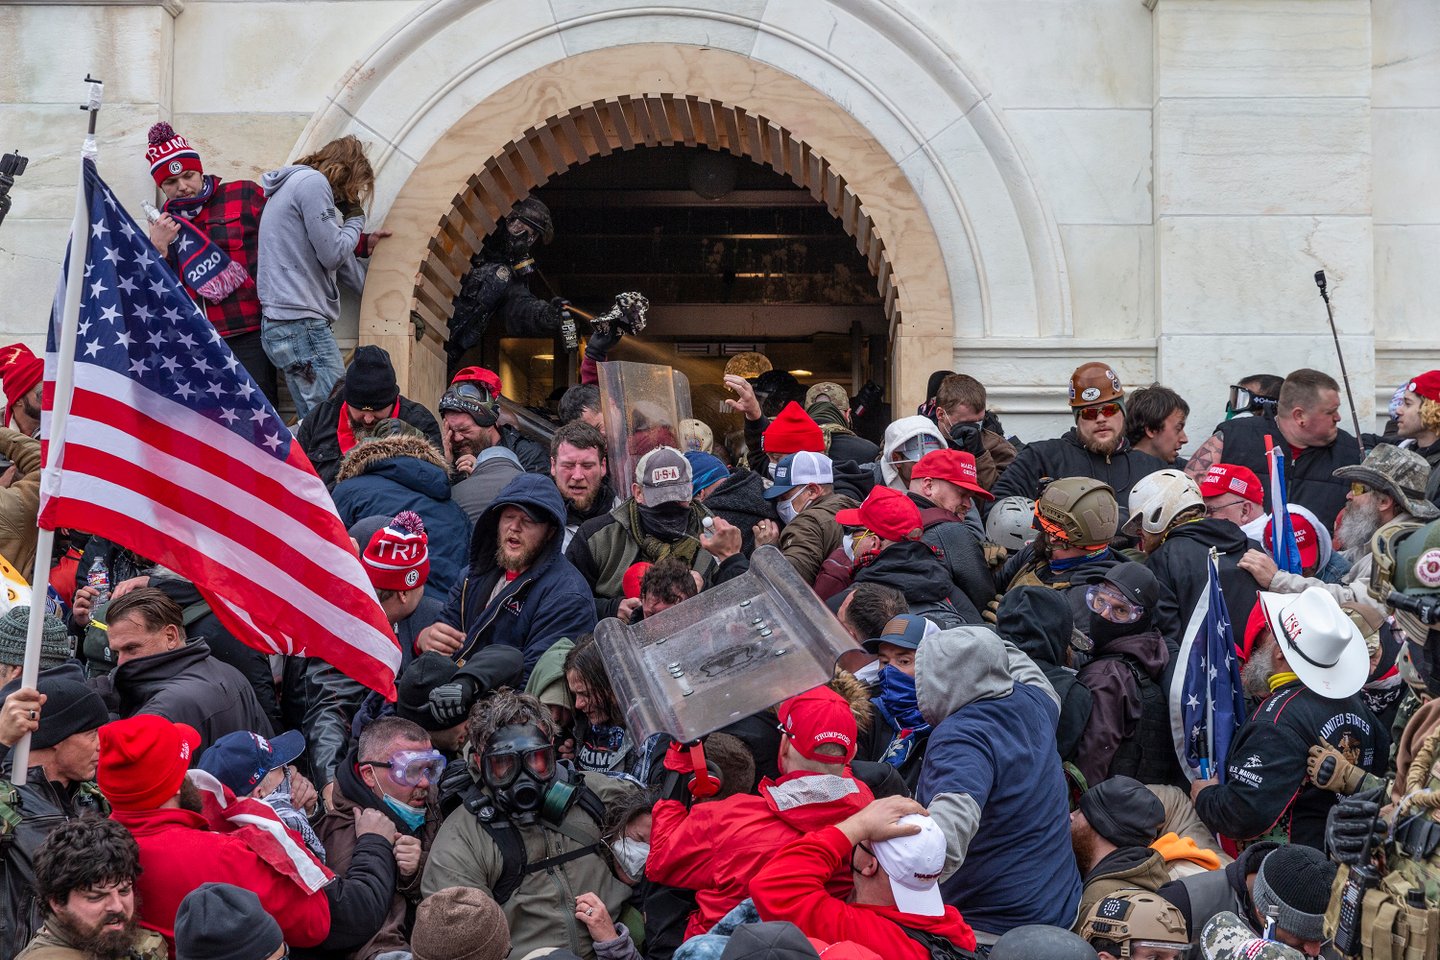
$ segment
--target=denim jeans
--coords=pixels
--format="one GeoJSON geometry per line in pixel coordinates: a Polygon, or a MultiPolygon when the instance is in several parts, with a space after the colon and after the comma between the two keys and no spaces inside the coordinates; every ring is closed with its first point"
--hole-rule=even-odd
{"type": "Polygon", "coordinates": [[[304,418],[311,408],[328,398],[335,385],[344,375],[343,360],[329,324],[321,319],[275,320],[262,318],[261,341],[270,360],[284,375],[299,417],[304,418]]]}
{"type": "Polygon", "coordinates": [[[673,954],[673,960],[719,960],[736,928],[742,924],[759,923],[760,919],[751,900],[747,898],[735,907],[713,926],[708,933],[695,936],[682,943],[673,954]]]}

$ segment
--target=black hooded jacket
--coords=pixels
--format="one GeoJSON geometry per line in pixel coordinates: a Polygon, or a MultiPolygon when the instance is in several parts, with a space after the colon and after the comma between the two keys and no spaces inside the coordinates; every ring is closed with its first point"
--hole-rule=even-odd
{"type": "Polygon", "coordinates": [[[778,520],[772,502],[764,498],[764,484],[759,474],[743,467],[735,467],[729,476],[702,501],[712,513],[738,528],[742,538],[742,553],[748,556],[754,551],[754,541],[753,528],[761,519],[778,520]]]}
{"type": "Polygon", "coordinates": [[[1157,892],[1159,896],[1176,906],[1184,916],[1190,931],[1202,930],[1209,920],[1221,912],[1232,912],[1258,935],[1262,932],[1255,929],[1255,911],[1247,879],[1257,873],[1264,858],[1280,844],[1262,840],[1243,849],[1235,860],[1221,869],[1199,873],[1163,884],[1157,892]]]}
{"type": "Polygon", "coordinates": [[[1217,550],[1220,581],[1231,623],[1242,631],[1262,587],[1250,574],[1239,567],[1240,561],[1253,544],[1234,522],[1217,518],[1206,518],[1178,525],[1145,562],[1162,586],[1154,624],[1165,636],[1173,657],[1186,630],[1190,616],[1207,587],[1208,577],[1207,557],[1212,546],[1217,550]]]}
{"type": "Polygon", "coordinates": [[[948,571],[929,546],[920,541],[902,541],[889,545],[871,562],[859,568],[854,575],[854,583],[875,582],[899,589],[909,603],[910,612],[936,619],[938,615],[953,611],[962,623],[978,624],[983,622],[978,610],[950,578],[948,571]]]}
{"type": "Polygon", "coordinates": [[[1006,497],[1018,495],[1034,500],[1040,496],[1040,482],[1041,478],[1088,477],[1104,482],[1112,488],[1119,504],[1127,504],[1131,487],[1142,478],[1168,466],[1157,458],[1135,450],[1124,440],[1117,451],[1108,456],[1091,452],[1082,445],[1076,429],[1072,428],[1059,438],[1034,442],[1024,447],[996,482],[992,491],[997,501],[1006,497]]]}
{"type": "Polygon", "coordinates": [[[1061,705],[1056,740],[1061,760],[1074,760],[1092,710],[1091,691],[1077,680],[1076,673],[1065,666],[1074,626],[1073,617],[1067,600],[1060,592],[1042,587],[1031,586],[1018,588],[1006,594],[997,611],[996,631],[1030,657],[1043,672],[1060,699],[1061,705]]]}

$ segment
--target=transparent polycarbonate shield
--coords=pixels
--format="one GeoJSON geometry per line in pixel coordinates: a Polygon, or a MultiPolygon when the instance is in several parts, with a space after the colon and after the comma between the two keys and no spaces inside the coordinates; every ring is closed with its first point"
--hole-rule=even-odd
{"type": "Polygon", "coordinates": [[[555,425],[529,409],[508,398],[502,396],[497,399],[501,410],[501,422],[515,426],[523,435],[540,443],[548,449],[555,431],[555,425]]]}
{"type": "Polygon", "coordinates": [[[680,438],[680,421],[693,417],[688,379],[670,366],[619,361],[598,363],[599,385],[608,451],[610,476],[617,492],[628,497],[636,465],[644,454],[659,446],[669,446],[684,450],[680,438]]]}
{"type": "Polygon", "coordinates": [[[636,742],[661,731],[682,742],[694,740],[830,680],[839,655],[859,648],[775,546],[756,548],[747,573],[631,626],[612,618],[600,622],[596,634],[617,699],[636,742]]]}

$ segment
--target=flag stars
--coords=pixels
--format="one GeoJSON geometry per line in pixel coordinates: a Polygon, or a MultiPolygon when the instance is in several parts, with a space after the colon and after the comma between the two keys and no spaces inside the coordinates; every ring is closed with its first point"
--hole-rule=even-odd
{"type": "Polygon", "coordinates": [[[253,410],[250,420],[258,425],[263,425],[268,418],[269,420],[269,415],[262,409],[256,408],[258,409],[253,410]]]}
{"type": "Polygon", "coordinates": [[[106,247],[105,253],[103,259],[109,262],[117,264],[120,262],[121,258],[118,249],[113,247],[106,247]]]}
{"type": "Polygon", "coordinates": [[[163,296],[166,291],[166,285],[164,281],[160,279],[156,279],[148,284],[152,294],[157,297],[163,296]]]}
{"type": "Polygon", "coordinates": [[[273,452],[279,448],[282,443],[276,434],[268,434],[263,442],[273,452]]]}
{"type": "Polygon", "coordinates": [[[1192,693],[1186,701],[1186,707],[1193,709],[1198,708],[1199,704],[1198,698],[1192,693]]]}
{"type": "Polygon", "coordinates": [[[224,388],[219,385],[218,383],[211,381],[205,391],[212,394],[218,401],[225,393],[224,388]]]}
{"type": "Polygon", "coordinates": [[[102,311],[99,319],[103,321],[112,323],[120,319],[121,315],[119,310],[112,306],[107,306],[102,311]]]}
{"type": "Polygon", "coordinates": [[[89,341],[85,347],[85,352],[87,356],[92,357],[96,356],[102,347],[99,341],[89,341]]]}
{"type": "Polygon", "coordinates": [[[105,226],[104,221],[94,223],[91,227],[92,231],[92,237],[95,239],[101,239],[110,232],[109,228],[105,226]]]}
{"type": "Polygon", "coordinates": [[[91,285],[90,292],[90,299],[98,299],[101,294],[106,292],[110,289],[104,285],[102,280],[98,279],[91,285]]]}
{"type": "Polygon", "coordinates": [[[206,374],[210,372],[212,368],[202,355],[194,357],[192,365],[197,371],[206,374]]]}
{"type": "Polygon", "coordinates": [[[165,357],[161,362],[160,366],[168,373],[173,374],[177,373],[181,368],[180,364],[174,357],[165,357]]]}
{"type": "MultiPolygon", "coordinates": [[[[132,240],[137,235],[137,231],[131,226],[128,220],[121,222],[121,232],[127,240],[132,240]]],[[[108,196],[106,201],[109,202],[108,196]]]]}
{"type": "Polygon", "coordinates": [[[165,341],[163,334],[157,330],[152,332],[147,338],[147,342],[158,351],[163,346],[165,341]]]}
{"type": "Polygon", "coordinates": [[[130,276],[126,275],[120,278],[119,286],[119,290],[126,294],[132,294],[138,291],[138,286],[130,276]]]}
{"type": "Polygon", "coordinates": [[[166,308],[163,312],[165,320],[172,323],[178,323],[181,318],[181,311],[172,306],[166,308]]]}
{"type": "Polygon", "coordinates": [[[143,269],[147,269],[151,264],[155,262],[154,259],[146,249],[142,248],[135,256],[135,261],[136,265],[143,269]]]}
{"type": "Polygon", "coordinates": [[[226,408],[222,408],[219,417],[224,420],[229,427],[240,419],[233,409],[226,408]]]}
{"type": "Polygon", "coordinates": [[[196,393],[186,382],[180,381],[175,384],[175,391],[176,395],[187,401],[196,393]]]}
{"type": "Polygon", "coordinates": [[[249,401],[251,396],[256,392],[256,388],[250,385],[247,380],[241,380],[237,386],[237,390],[240,394],[242,399],[247,402],[249,401]]]}
{"type": "Polygon", "coordinates": [[[116,345],[118,347],[128,348],[134,345],[134,341],[128,330],[122,330],[118,335],[116,345]]]}
{"type": "Polygon", "coordinates": [[[182,333],[177,340],[180,345],[188,349],[194,349],[197,345],[195,339],[188,333],[182,333]]]}
{"type": "Polygon", "coordinates": [[[142,376],[149,371],[148,364],[142,359],[132,361],[129,366],[132,374],[138,376],[142,376]]]}

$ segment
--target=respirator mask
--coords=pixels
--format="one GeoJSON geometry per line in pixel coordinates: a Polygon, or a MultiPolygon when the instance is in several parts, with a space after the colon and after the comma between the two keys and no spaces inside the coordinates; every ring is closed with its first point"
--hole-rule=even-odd
{"type": "Polygon", "coordinates": [[[531,251],[537,237],[537,230],[520,218],[512,215],[507,221],[506,253],[515,274],[526,277],[535,270],[535,263],[531,251]]]}
{"type": "Polygon", "coordinates": [[[520,822],[532,822],[537,814],[546,821],[559,824],[575,801],[579,786],[568,770],[557,763],[554,746],[536,726],[520,724],[500,728],[492,737],[482,756],[480,765],[482,781],[494,797],[497,806],[520,822]]]}

